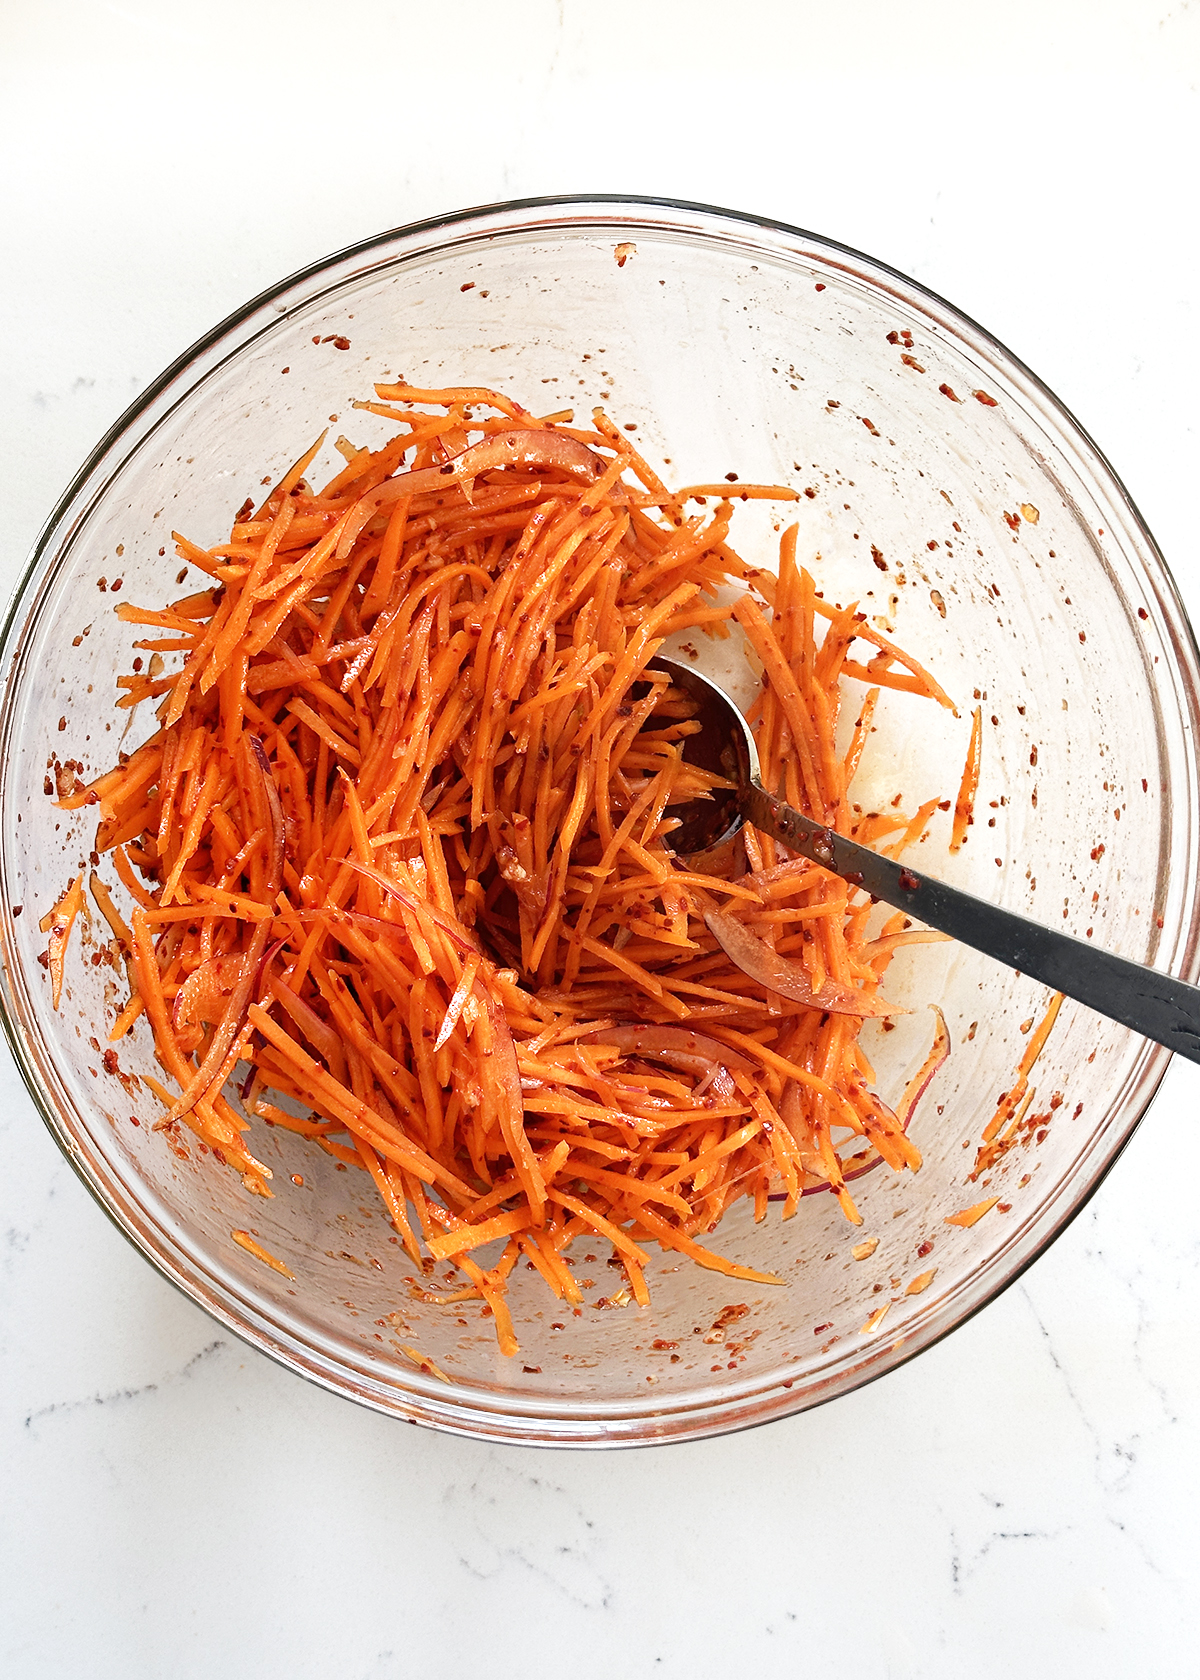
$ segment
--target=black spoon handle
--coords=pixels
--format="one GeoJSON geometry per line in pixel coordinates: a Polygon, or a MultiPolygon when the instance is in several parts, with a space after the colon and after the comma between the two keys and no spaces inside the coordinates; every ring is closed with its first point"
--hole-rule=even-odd
{"type": "Polygon", "coordinates": [[[743,786],[742,814],[758,828],[800,854],[842,876],[865,891],[959,941],[1055,989],[1193,1061],[1200,1062],[1200,987],[1169,977],[969,895],[893,861],[806,818],[752,780],[743,786]]]}

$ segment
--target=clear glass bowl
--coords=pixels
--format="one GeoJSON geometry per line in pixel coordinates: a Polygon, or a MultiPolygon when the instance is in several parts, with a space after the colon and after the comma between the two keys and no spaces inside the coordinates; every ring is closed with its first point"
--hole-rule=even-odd
{"type": "MultiPolygon", "coordinates": [[[[947,855],[948,815],[919,850],[922,864],[963,886],[1176,974],[1194,974],[1197,942],[1197,658],[1188,623],[1160,555],[1117,478],[1077,423],[1019,361],[947,304],[878,262],[798,230],[698,206],[603,198],[510,204],[393,232],[318,264],[249,304],[172,366],[104,439],[51,518],[7,619],[0,749],[1,921],[5,1026],[31,1092],[64,1152],[114,1221],[168,1277],[236,1334],[321,1385],[399,1417],[499,1440],[600,1446],[693,1438],[800,1411],[882,1374],[952,1329],[1014,1279],[1082,1206],[1147,1109],[1168,1053],[1068,1003],[1033,1076],[1040,1122],[983,1183],[967,1183],[981,1130],[1012,1079],[1043,989],[956,946],[923,947],[892,966],[888,993],[913,1009],[892,1032],[866,1028],[881,1094],[894,1099],[924,1054],[938,1000],[954,1045],[913,1125],[926,1164],[916,1177],[877,1171],[855,1186],[865,1227],[849,1228],[829,1195],[809,1195],[792,1221],[735,1210],[712,1240],[728,1254],[784,1277],[783,1288],[749,1287],[664,1255],[653,1268],[651,1308],[605,1309],[605,1256],[580,1266],[590,1304],[576,1317],[522,1269],[510,1295],[522,1353],[504,1360],[476,1303],[464,1311],[417,1305],[403,1284],[408,1268],[370,1186],[287,1134],[258,1127],[253,1147],[275,1170],[275,1200],[250,1199],[236,1176],[151,1132],[156,1103],[128,1077],[154,1065],[145,1026],[122,1044],[116,1074],[102,1064],[107,971],[75,937],[61,1010],[52,1010],[38,920],[89,856],[95,822],[48,799],[56,758],[105,769],[117,753],[114,677],[129,668],[131,629],[115,619],[113,596],[157,605],[175,589],[174,529],[206,545],[226,535],[233,510],[291,462],[334,415],[355,441],[373,441],[383,424],[348,408],[380,378],[502,387],[539,413],[603,403],[676,483],[739,476],[799,485],[800,552],[834,600],[855,600],[940,677],[960,716],[895,695],[881,708],[859,786],[862,803],[954,797],[977,696],[986,728],[978,815],[964,851],[947,855]],[[297,1274],[290,1284],[231,1242],[232,1228],[249,1228],[297,1274]],[[945,1224],[948,1215],[996,1194],[1001,1203],[969,1229],[945,1224]],[[406,1348],[434,1362],[446,1381],[416,1366],[406,1348]],[[862,1262],[850,1252],[867,1235],[879,1244],[862,1262]],[[749,1309],[722,1329],[713,1327],[730,1305],[749,1309]]],[[[739,510],[738,547],[764,565],[774,556],[780,510],[752,503],[739,510]]]]}

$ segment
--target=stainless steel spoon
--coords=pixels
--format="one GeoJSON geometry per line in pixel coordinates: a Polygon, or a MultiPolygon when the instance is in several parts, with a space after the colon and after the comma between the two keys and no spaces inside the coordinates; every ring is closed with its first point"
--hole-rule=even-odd
{"type": "Polygon", "coordinates": [[[697,702],[702,730],[688,739],[686,758],[738,781],[738,792],[671,808],[683,825],[670,836],[676,852],[694,855],[727,843],[745,819],[789,848],[931,927],[1035,979],[1188,1058],[1200,1063],[1200,989],[969,895],[907,865],[892,861],[806,817],[763,788],[754,737],[744,717],[722,689],[691,667],[660,655],[649,661],[697,702]]]}

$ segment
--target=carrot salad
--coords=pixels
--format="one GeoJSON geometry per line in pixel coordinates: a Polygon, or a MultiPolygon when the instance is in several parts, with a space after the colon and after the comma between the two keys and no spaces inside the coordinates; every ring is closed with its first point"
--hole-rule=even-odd
{"type": "MultiPolygon", "coordinates": [[[[345,467],[318,491],[305,478],[321,440],[210,550],[177,536],[178,551],[212,586],[160,607],[120,604],[118,615],[143,633],[118,706],[156,705],[159,727],[136,751],[61,804],[98,807],[97,850],[109,854],[132,905],[124,917],[97,875],[92,894],[129,971],[130,995],[109,1037],[149,1030],[162,1071],[160,1128],[187,1127],[257,1195],[271,1195],[269,1168],[252,1153],[255,1121],[290,1130],[372,1179],[420,1279],[446,1261],[461,1283],[428,1300],[481,1299],[491,1310],[502,1351],[517,1350],[504,1284],[523,1258],[566,1303],[582,1300],[564,1254],[575,1239],[607,1239],[625,1275],[618,1299],[649,1300],[644,1270],[655,1245],[740,1280],[776,1281],[718,1254],[703,1240],[740,1197],[763,1219],[773,1196],[789,1219],[805,1192],[829,1190],[859,1223],[848,1180],[880,1159],[898,1171],[921,1165],[905,1122],[949,1044],[942,1026],[926,1066],[893,1108],[878,1094],[859,1034],[864,1019],[896,1013],[879,989],[899,947],[930,935],[877,915],[861,891],[749,829],[720,867],[673,852],[674,807],[728,785],[685,759],[693,704],[648,662],[672,632],[744,636],[765,670],[753,714],[765,782],[818,820],[895,851],[916,841],[936,807],[861,815],[849,795],[882,687],[949,702],[933,678],[850,607],[826,603],[784,532],[777,577],[746,565],[729,543],[736,497],[795,498],[781,487],[709,484],[671,492],[601,411],[582,429],[564,415],[539,419],[490,389],[425,390],[393,383],[362,407],[394,424],[394,439],[374,451],[338,441],[345,467]],[[845,679],[857,686],[849,745],[836,745],[845,679]]],[[[79,880],[49,918],[56,996],[69,926],[85,902],[79,880]]],[[[956,813],[956,839],[978,774],[976,747],[956,813]]]]}

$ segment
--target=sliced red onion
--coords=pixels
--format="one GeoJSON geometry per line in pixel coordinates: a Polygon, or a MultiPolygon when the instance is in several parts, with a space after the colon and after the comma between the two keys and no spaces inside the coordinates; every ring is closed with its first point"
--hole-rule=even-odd
{"type": "Polygon", "coordinates": [[[707,910],[704,917],[706,924],[730,960],[746,975],[768,989],[810,1008],[828,1012],[864,1018],[892,1016],[908,1012],[879,997],[841,986],[829,978],[815,994],[807,969],[801,964],[781,956],[740,922],[726,912],[707,910]]]}
{"type": "Polygon", "coordinates": [[[693,1074],[707,1074],[714,1066],[750,1073],[754,1066],[743,1054],[708,1036],[680,1027],[652,1024],[644,1025],[630,1024],[607,1028],[590,1036],[596,1044],[613,1046],[628,1054],[640,1055],[693,1074]]]}
{"type": "MultiPolygon", "coordinates": [[[[385,893],[417,915],[427,916],[451,941],[462,952],[478,952],[479,946],[463,926],[439,908],[390,876],[371,866],[348,859],[342,861],[358,873],[371,881],[385,893]]],[[[383,924],[390,933],[398,931],[393,924],[383,924]]]]}
{"type": "MultiPolygon", "coordinates": [[[[337,546],[336,557],[345,560],[364,526],[380,508],[405,496],[430,492],[466,482],[483,473],[507,466],[530,467],[555,467],[588,486],[605,472],[608,463],[576,439],[545,429],[508,431],[488,437],[465,450],[445,464],[396,475],[365,494],[351,508],[337,546]]],[[[623,499],[618,486],[609,491],[613,500],[623,499]]]]}
{"type": "Polygon", "coordinates": [[[907,1131],[918,1104],[936,1073],[949,1057],[951,1046],[950,1036],[942,1012],[936,1004],[931,1006],[936,1017],[935,1033],[931,1047],[921,1067],[908,1084],[895,1111],[903,1129],[907,1131]]]}
{"type": "Polygon", "coordinates": [[[221,1021],[246,965],[247,954],[241,951],[212,957],[201,963],[180,986],[173,1005],[173,1027],[177,1038],[198,1042],[197,1035],[202,1025],[215,1025],[221,1021]]]}

